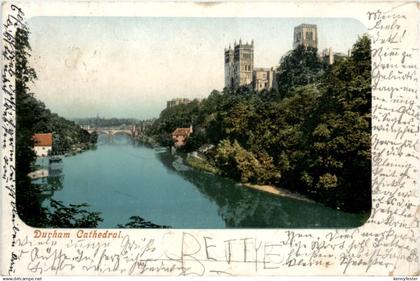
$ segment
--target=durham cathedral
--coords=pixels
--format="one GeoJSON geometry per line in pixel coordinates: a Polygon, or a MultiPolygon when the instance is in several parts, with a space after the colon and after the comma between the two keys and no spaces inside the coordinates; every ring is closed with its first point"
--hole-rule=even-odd
{"type": "MultiPolygon", "coordinates": [[[[267,90],[277,87],[276,76],[276,67],[267,68],[255,67],[254,64],[254,41],[243,43],[240,39],[238,44],[235,40],[233,48],[230,46],[224,50],[225,67],[225,87],[231,89],[236,89],[242,86],[250,86],[256,91],[267,90]]],[[[302,24],[294,28],[293,49],[301,45],[308,47],[318,48],[318,37],[317,26],[313,24],[302,24]]],[[[325,50],[320,54],[321,59],[322,59],[331,65],[334,61],[334,55],[331,49],[325,50]]]]}

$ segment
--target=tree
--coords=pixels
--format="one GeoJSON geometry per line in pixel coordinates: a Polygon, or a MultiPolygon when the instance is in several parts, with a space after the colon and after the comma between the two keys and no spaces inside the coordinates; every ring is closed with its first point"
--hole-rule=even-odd
{"type": "Polygon", "coordinates": [[[371,205],[371,74],[370,41],[367,36],[362,36],[353,47],[351,57],[341,62],[334,64],[324,83],[325,92],[321,98],[311,123],[306,125],[309,133],[307,146],[310,152],[305,170],[302,174],[302,180],[308,185],[308,189],[322,197],[329,205],[350,211],[365,211],[370,209],[371,205]]]}
{"type": "Polygon", "coordinates": [[[281,60],[277,76],[278,87],[281,97],[285,97],[291,94],[290,90],[299,86],[304,86],[318,81],[323,74],[325,69],[327,68],[327,64],[321,61],[317,53],[317,49],[301,45],[291,51],[285,56],[281,60]]]}
{"type": "Polygon", "coordinates": [[[218,146],[216,151],[215,160],[216,165],[219,167],[222,174],[241,181],[242,182],[263,183],[267,183],[280,175],[278,171],[273,164],[273,160],[266,152],[262,151],[257,154],[248,151],[242,147],[236,140],[232,142],[228,140],[222,140],[218,146]]]}
{"type": "MultiPolygon", "coordinates": [[[[86,204],[69,204],[69,206],[64,205],[61,201],[51,200],[51,209],[44,209],[46,216],[45,220],[40,224],[44,227],[53,228],[76,228],[93,227],[97,227],[99,223],[104,220],[100,216],[100,212],[91,212],[84,209],[90,206],[86,204]]],[[[38,221],[38,226],[40,223],[38,221]]]]}
{"type": "Polygon", "coordinates": [[[130,220],[125,224],[124,225],[120,224],[117,225],[118,228],[170,228],[169,226],[163,225],[159,225],[152,223],[154,222],[147,221],[143,218],[139,216],[132,216],[128,219],[130,220]]]}
{"type": "Polygon", "coordinates": [[[35,223],[37,218],[43,219],[44,216],[38,199],[39,195],[31,186],[31,181],[27,175],[31,170],[31,164],[35,159],[35,154],[33,150],[33,141],[32,137],[35,124],[40,121],[42,109],[40,104],[34,106],[35,100],[30,92],[29,84],[34,81],[37,77],[34,69],[29,66],[28,59],[31,50],[28,39],[29,31],[25,26],[24,28],[17,28],[15,36],[16,63],[15,67],[16,83],[16,181],[16,200],[18,213],[22,220],[31,225],[35,223]]]}

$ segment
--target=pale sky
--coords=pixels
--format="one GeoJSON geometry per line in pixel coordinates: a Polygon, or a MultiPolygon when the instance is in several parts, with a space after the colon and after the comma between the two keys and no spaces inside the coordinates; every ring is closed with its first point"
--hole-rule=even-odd
{"type": "Polygon", "coordinates": [[[358,37],[367,31],[365,26],[355,19],[274,18],[138,18],[116,17],[36,17],[29,20],[30,40],[32,51],[31,63],[39,76],[32,88],[37,98],[41,100],[53,111],[64,117],[70,118],[83,117],[93,117],[98,114],[102,117],[121,117],[144,119],[158,116],[161,110],[165,108],[167,100],[178,97],[195,98],[205,98],[213,89],[222,90],[224,86],[224,48],[241,38],[243,42],[254,40],[254,67],[269,67],[277,65],[282,55],[292,48],[293,28],[302,23],[317,24],[319,40],[318,47],[322,49],[332,47],[335,52],[347,53],[358,37]]]}

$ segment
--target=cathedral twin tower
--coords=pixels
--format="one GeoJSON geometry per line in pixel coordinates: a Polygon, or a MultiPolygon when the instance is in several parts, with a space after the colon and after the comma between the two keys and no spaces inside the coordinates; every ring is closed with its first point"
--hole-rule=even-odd
{"type": "Polygon", "coordinates": [[[229,48],[225,50],[225,87],[232,89],[236,89],[243,85],[252,86],[256,91],[260,91],[264,89],[269,89],[273,87],[274,73],[274,68],[258,68],[254,67],[254,42],[248,43],[249,42],[243,44],[240,39],[238,44],[234,43],[233,50],[230,45],[229,48]]]}
{"type": "Polygon", "coordinates": [[[228,50],[225,49],[225,86],[229,88],[233,88],[235,89],[242,85],[248,85],[252,83],[252,78],[254,66],[254,42],[242,44],[240,39],[238,44],[234,43],[233,50],[230,45],[228,50]]]}

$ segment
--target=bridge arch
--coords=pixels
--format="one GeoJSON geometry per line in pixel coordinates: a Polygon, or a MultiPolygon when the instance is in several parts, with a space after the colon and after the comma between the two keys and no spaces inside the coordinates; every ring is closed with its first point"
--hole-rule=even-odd
{"type": "Polygon", "coordinates": [[[91,130],[90,133],[95,132],[98,134],[102,134],[104,135],[111,136],[110,132],[107,130],[91,130]]]}
{"type": "Polygon", "coordinates": [[[121,135],[125,135],[131,137],[133,137],[133,135],[131,131],[125,130],[116,130],[114,131],[109,131],[109,134],[112,136],[121,135]]]}
{"type": "Polygon", "coordinates": [[[91,133],[95,132],[99,134],[103,134],[109,136],[107,137],[112,137],[116,135],[125,135],[131,138],[134,138],[138,136],[140,132],[139,131],[138,127],[134,127],[136,126],[133,127],[129,129],[111,128],[90,128],[86,130],[90,133],[91,133]]]}

